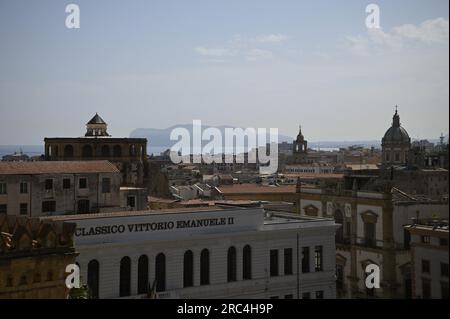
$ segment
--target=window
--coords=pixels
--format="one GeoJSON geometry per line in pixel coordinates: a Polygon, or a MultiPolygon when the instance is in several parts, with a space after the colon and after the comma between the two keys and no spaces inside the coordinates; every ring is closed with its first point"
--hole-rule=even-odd
{"type": "Polygon", "coordinates": [[[422,281],[422,295],[423,299],[430,299],[431,297],[431,281],[428,279],[423,278],[422,281]]]}
{"type": "Polygon", "coordinates": [[[236,281],[236,251],[235,247],[231,247],[228,249],[227,260],[227,278],[228,282],[231,282],[236,281]]]}
{"type": "Polygon", "coordinates": [[[119,145],[115,145],[113,149],[113,157],[121,157],[122,155],[122,150],[120,146],[119,145]]]}
{"type": "Polygon", "coordinates": [[[28,213],[28,204],[26,203],[21,203],[20,206],[20,215],[27,215],[28,213]]]}
{"type": "Polygon", "coordinates": [[[292,294],[288,294],[287,296],[286,294],[284,298],[287,299],[293,299],[293,295],[292,294]]]}
{"type": "Polygon", "coordinates": [[[7,193],[7,184],[3,182],[1,182],[0,185],[0,195],[6,195],[7,193]]]}
{"type": "Polygon", "coordinates": [[[80,178],[79,181],[79,189],[86,189],[87,187],[87,178],[80,178]]]}
{"type": "Polygon", "coordinates": [[[440,238],[439,241],[440,246],[448,246],[448,239],[446,238],[440,238]]]}
{"type": "Polygon", "coordinates": [[[42,212],[44,213],[51,212],[55,212],[56,210],[56,202],[54,201],[43,201],[42,204],[42,212]]]}
{"type": "Polygon", "coordinates": [[[77,213],[80,214],[84,214],[89,213],[90,209],[90,201],[85,199],[82,199],[78,201],[77,213]]]}
{"type": "Polygon", "coordinates": [[[131,260],[128,256],[121,258],[120,265],[120,292],[119,296],[121,297],[130,296],[131,292],[131,260]]]}
{"type": "Polygon", "coordinates": [[[292,267],[293,259],[293,252],[292,248],[287,248],[285,249],[284,250],[284,274],[287,275],[292,275],[293,271],[293,265],[292,267]]]}
{"type": "Polygon", "coordinates": [[[5,204],[0,204],[0,214],[7,214],[7,205],[5,204]]]}
{"type": "Polygon", "coordinates": [[[278,264],[278,251],[277,249],[273,249],[271,250],[270,251],[270,276],[272,277],[277,276],[279,275],[278,264]]]}
{"type": "Polygon", "coordinates": [[[146,255],[141,255],[138,260],[138,294],[144,294],[148,292],[149,280],[149,273],[148,269],[149,265],[148,258],[146,255]]]}
{"type": "Polygon", "coordinates": [[[207,285],[209,284],[210,270],[209,253],[208,249],[203,249],[201,253],[200,260],[200,285],[207,285]]]}
{"type": "Polygon", "coordinates": [[[310,293],[308,292],[306,292],[302,294],[302,299],[310,299],[310,293]]]}
{"type": "Polygon", "coordinates": [[[45,190],[52,190],[53,188],[53,179],[46,179],[45,182],[45,190]]]}
{"type": "Polygon", "coordinates": [[[135,196],[128,196],[127,199],[127,207],[134,208],[136,205],[136,200],[135,196]]]}
{"type": "Polygon", "coordinates": [[[20,193],[23,194],[27,194],[28,192],[28,183],[26,182],[21,182],[20,185],[20,193]]]}
{"type": "Polygon", "coordinates": [[[430,273],[430,261],[428,260],[422,260],[422,273],[430,273]]]}
{"type": "Polygon", "coordinates": [[[163,253],[159,253],[156,257],[155,264],[155,271],[156,289],[157,293],[165,290],[166,274],[166,259],[164,254],[163,253]]]}
{"type": "Polygon", "coordinates": [[[243,250],[243,280],[250,280],[252,277],[252,258],[251,247],[248,245],[246,245],[243,250]]]}
{"type": "Polygon", "coordinates": [[[449,289],[448,282],[442,282],[440,283],[441,287],[441,299],[449,299],[449,289]]]}
{"type": "Polygon", "coordinates": [[[66,145],[64,148],[64,156],[66,160],[72,157],[73,157],[74,152],[73,150],[73,146],[71,145],[66,145]]]}
{"type": "Polygon", "coordinates": [[[310,271],[310,260],[309,251],[309,247],[303,247],[302,250],[302,273],[309,273],[310,271]]]}
{"type": "Polygon", "coordinates": [[[395,161],[398,162],[400,161],[400,153],[396,152],[395,155],[395,161]]]}
{"type": "Polygon", "coordinates": [[[364,225],[364,233],[365,245],[372,247],[373,247],[376,245],[375,236],[375,223],[367,222],[365,222],[364,225]]]}
{"type": "Polygon", "coordinates": [[[443,277],[447,277],[448,279],[449,275],[449,264],[447,263],[441,263],[440,266],[441,276],[443,277]]]}
{"type": "Polygon", "coordinates": [[[268,299],[279,299],[279,297],[277,296],[272,296],[268,299]]]}
{"type": "Polygon", "coordinates": [[[99,262],[96,260],[91,260],[88,264],[88,273],[87,282],[90,292],[90,297],[94,299],[98,299],[99,297],[99,262]]]}
{"type": "Polygon", "coordinates": [[[107,158],[111,157],[110,156],[110,149],[108,145],[103,145],[101,149],[101,151],[102,157],[107,158]]]}
{"type": "Polygon", "coordinates": [[[430,242],[430,236],[429,236],[423,235],[425,236],[421,236],[421,242],[424,244],[429,244],[430,242]]]}
{"type": "Polygon", "coordinates": [[[111,191],[111,182],[110,178],[103,178],[102,181],[102,193],[110,193],[111,191]]]}
{"type": "Polygon", "coordinates": [[[183,286],[186,287],[192,287],[193,285],[193,253],[191,250],[187,250],[184,255],[183,274],[183,286]]]}
{"type": "Polygon", "coordinates": [[[316,299],[324,299],[324,291],[316,291],[316,299]]]}
{"type": "Polygon", "coordinates": [[[315,249],[315,270],[316,272],[323,271],[323,247],[321,246],[316,246],[315,249]]]}
{"type": "Polygon", "coordinates": [[[63,181],[63,189],[70,189],[71,185],[71,182],[69,178],[64,178],[63,181]]]}

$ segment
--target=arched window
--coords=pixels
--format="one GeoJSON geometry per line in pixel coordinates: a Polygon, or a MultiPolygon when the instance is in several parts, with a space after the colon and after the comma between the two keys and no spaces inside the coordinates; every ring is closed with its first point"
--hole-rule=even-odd
{"type": "Polygon", "coordinates": [[[193,285],[193,251],[189,250],[185,252],[184,257],[183,277],[183,281],[184,287],[192,287],[193,285]]]}
{"type": "Polygon", "coordinates": [[[163,253],[159,253],[156,257],[155,264],[155,271],[156,287],[156,291],[158,292],[163,291],[167,288],[165,288],[166,274],[166,259],[164,254],[163,253]]]}
{"type": "Polygon", "coordinates": [[[91,298],[95,299],[99,298],[99,262],[96,260],[91,260],[88,264],[88,268],[87,283],[90,290],[91,296],[91,298]]]}
{"type": "Polygon", "coordinates": [[[248,245],[246,245],[243,250],[243,279],[246,280],[250,280],[252,277],[252,264],[251,247],[248,245]]]}
{"type": "Polygon", "coordinates": [[[66,145],[64,148],[64,158],[72,158],[74,155],[74,150],[72,145],[66,145]]]}
{"type": "Polygon", "coordinates": [[[340,225],[340,227],[336,230],[336,234],[335,237],[336,243],[343,243],[343,234],[344,220],[342,212],[340,210],[336,210],[334,216],[335,223],[340,225]]]}
{"type": "Polygon", "coordinates": [[[82,157],[85,158],[92,158],[93,154],[93,151],[91,146],[89,145],[84,145],[82,149],[82,157]]]}
{"type": "Polygon", "coordinates": [[[128,256],[121,258],[120,265],[120,292],[119,296],[122,297],[126,296],[130,296],[131,292],[131,260],[128,256]]]}
{"type": "Polygon", "coordinates": [[[236,269],[237,271],[236,264],[236,248],[232,246],[228,249],[227,260],[227,278],[228,282],[232,282],[237,280],[236,277],[236,269]]]}
{"type": "Polygon", "coordinates": [[[210,259],[209,250],[204,248],[201,252],[200,261],[200,285],[208,285],[210,282],[210,259]]]}
{"type": "Polygon", "coordinates": [[[136,147],[133,143],[131,146],[130,144],[129,151],[131,157],[135,157],[136,155],[136,147]]]}
{"type": "Polygon", "coordinates": [[[148,292],[149,278],[149,274],[148,270],[149,264],[147,255],[143,255],[139,257],[138,264],[138,294],[144,294],[148,292]]]}
{"type": "Polygon", "coordinates": [[[120,145],[115,145],[113,149],[113,156],[116,157],[122,157],[122,150],[120,145]]]}
{"type": "Polygon", "coordinates": [[[110,147],[107,145],[103,145],[101,149],[101,153],[102,157],[106,157],[106,158],[110,157],[110,147]]]}

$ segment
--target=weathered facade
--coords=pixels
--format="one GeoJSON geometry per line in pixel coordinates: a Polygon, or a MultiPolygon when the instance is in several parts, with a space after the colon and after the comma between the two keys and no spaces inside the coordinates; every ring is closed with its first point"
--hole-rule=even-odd
{"type": "Polygon", "coordinates": [[[449,299],[449,256],[448,245],[449,235],[448,218],[445,220],[431,220],[425,221],[415,220],[414,224],[405,226],[405,230],[409,232],[411,237],[412,273],[412,297],[422,299],[449,299]]]}
{"type": "Polygon", "coordinates": [[[120,173],[116,166],[107,161],[61,161],[55,162],[43,161],[41,162],[0,162],[0,214],[29,216],[30,217],[65,214],[97,212],[120,208],[120,173]]]}
{"type": "Polygon", "coordinates": [[[330,217],[334,218],[336,223],[342,225],[336,233],[336,267],[338,296],[344,298],[411,298],[411,258],[409,249],[405,244],[405,234],[403,226],[410,223],[411,218],[418,216],[425,217],[439,216],[448,218],[448,202],[416,200],[395,190],[389,191],[384,193],[337,190],[332,192],[319,189],[298,186],[269,187],[253,185],[245,185],[225,186],[218,188],[218,197],[228,200],[246,200],[279,201],[291,202],[295,204],[297,213],[303,216],[330,217]],[[381,288],[368,290],[365,286],[365,267],[369,264],[375,264],[380,267],[381,275],[381,288]]]}
{"type": "Polygon", "coordinates": [[[65,283],[66,275],[65,271],[67,265],[75,263],[76,253],[72,243],[76,225],[72,223],[53,222],[49,221],[43,222],[36,218],[31,219],[23,217],[0,215],[0,299],[66,299],[69,291],[65,283]]]}
{"type": "Polygon", "coordinates": [[[146,187],[148,180],[147,153],[147,139],[143,138],[116,138],[110,137],[106,130],[107,125],[97,114],[86,124],[87,130],[85,137],[71,138],[56,137],[52,138],[45,138],[45,159],[49,161],[69,161],[108,160],[115,164],[122,174],[122,186],[133,186],[146,187]]]}

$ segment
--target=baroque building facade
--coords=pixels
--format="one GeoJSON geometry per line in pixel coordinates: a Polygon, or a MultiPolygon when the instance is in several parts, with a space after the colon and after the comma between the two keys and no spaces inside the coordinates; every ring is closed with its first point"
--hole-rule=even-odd
{"type": "Polygon", "coordinates": [[[335,222],[341,226],[336,232],[336,281],[337,296],[343,298],[410,298],[412,277],[411,270],[411,256],[408,244],[408,238],[402,226],[409,224],[412,217],[430,218],[435,217],[448,218],[448,201],[431,201],[417,199],[395,189],[387,188],[385,192],[364,192],[356,190],[328,190],[316,188],[305,187],[298,183],[297,186],[284,186],[274,187],[251,185],[247,187],[243,185],[223,186],[217,189],[219,198],[227,200],[252,200],[294,203],[294,210],[301,216],[313,218],[321,218],[325,217],[334,218],[335,222]],[[379,266],[381,274],[381,287],[377,289],[365,289],[365,269],[368,264],[374,264],[379,266]]]}
{"type": "Polygon", "coordinates": [[[66,275],[66,266],[75,263],[76,253],[73,244],[73,237],[76,226],[72,223],[42,221],[37,218],[28,218],[24,217],[0,215],[0,299],[67,299],[69,291],[65,283],[66,275]]]}

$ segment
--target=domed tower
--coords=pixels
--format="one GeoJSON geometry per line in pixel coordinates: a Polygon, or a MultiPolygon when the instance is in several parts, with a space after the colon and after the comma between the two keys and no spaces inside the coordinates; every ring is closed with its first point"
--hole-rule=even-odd
{"type": "Polygon", "coordinates": [[[293,150],[294,162],[299,164],[302,163],[306,163],[307,161],[307,142],[304,138],[304,137],[302,133],[301,126],[299,128],[299,132],[297,136],[296,140],[293,141],[293,150]]]}
{"type": "Polygon", "coordinates": [[[382,161],[383,165],[388,166],[395,165],[399,166],[403,166],[407,165],[408,161],[408,156],[411,146],[411,140],[406,130],[401,126],[400,122],[400,118],[396,105],[396,110],[393,119],[392,125],[386,132],[382,140],[382,161]]]}
{"type": "Polygon", "coordinates": [[[111,136],[107,133],[107,123],[96,113],[94,117],[86,124],[87,131],[85,135],[87,137],[107,136],[111,136]]]}

